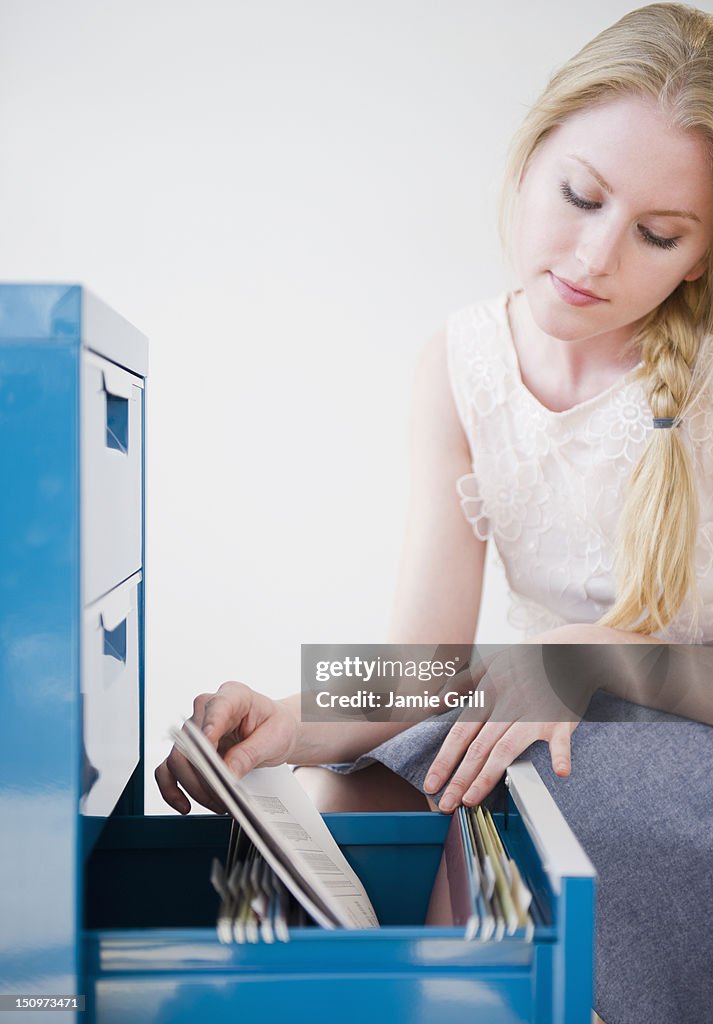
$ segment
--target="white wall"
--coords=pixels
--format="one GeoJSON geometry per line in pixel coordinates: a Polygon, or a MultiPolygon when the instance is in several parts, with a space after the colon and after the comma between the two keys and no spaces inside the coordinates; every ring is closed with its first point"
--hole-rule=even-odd
{"type": "MultiPolygon", "coordinates": [[[[384,639],[405,514],[408,394],[416,352],[451,310],[499,291],[506,283],[495,231],[495,198],[507,140],[553,68],[631,5],[607,0],[594,4],[412,0],[274,0],[230,3],[202,0],[0,0],[0,280],[76,280],[91,288],[150,336],[147,572],[148,808],[164,809],[153,787],[152,767],[166,754],[165,729],[190,711],[192,695],[237,677],[276,695],[296,689],[301,642],[366,642],[384,639]]],[[[488,594],[481,637],[508,641],[501,581],[488,594]]]]}

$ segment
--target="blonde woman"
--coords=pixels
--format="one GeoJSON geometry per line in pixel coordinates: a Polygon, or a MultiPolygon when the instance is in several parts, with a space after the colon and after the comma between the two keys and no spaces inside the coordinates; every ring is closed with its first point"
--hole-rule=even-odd
{"type": "MultiPolygon", "coordinates": [[[[626,645],[667,641],[699,645],[713,642],[713,412],[707,370],[713,319],[713,16],[679,4],[655,4],[630,13],[587,45],[553,77],[514,140],[505,189],[503,229],[520,288],[455,313],[423,352],[414,392],[412,501],[391,634],[394,643],[471,643],[476,630],[487,542],[495,543],[514,597],[513,617],[526,638],[544,643],[626,645]]],[[[608,1024],[707,1020],[713,1000],[712,872],[713,826],[707,765],[713,760],[713,733],[707,724],[661,714],[600,691],[581,726],[573,715],[536,723],[526,713],[494,714],[484,723],[457,719],[458,712],[411,727],[386,722],[322,726],[299,722],[299,697],[276,702],[232,681],[196,699],[193,716],[239,776],[259,764],[354,762],[345,776],[314,767],[299,773],[324,809],[420,806],[425,793],[439,794],[441,811],[484,799],[513,760],[527,751],[600,872],[596,1008],[608,1024]]],[[[212,802],[186,761],[174,750],[155,774],[165,800],[182,813],[189,809],[186,792],[209,807],[212,802]]],[[[489,672],[499,709],[525,686],[515,658],[495,660],[489,672]]]]}

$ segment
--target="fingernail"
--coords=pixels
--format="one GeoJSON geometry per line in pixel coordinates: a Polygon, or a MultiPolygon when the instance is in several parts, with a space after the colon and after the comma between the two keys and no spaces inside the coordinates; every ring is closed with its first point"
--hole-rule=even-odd
{"type": "Polygon", "coordinates": [[[425,780],[424,787],[426,791],[433,792],[439,788],[440,780],[439,776],[435,773],[430,773],[425,780]]]}
{"type": "Polygon", "coordinates": [[[203,725],[202,730],[205,735],[208,735],[214,731],[214,727],[212,723],[207,723],[203,725]]]}
{"type": "Polygon", "coordinates": [[[450,795],[444,795],[440,801],[438,805],[440,810],[446,813],[450,813],[455,807],[456,803],[455,799],[450,795]]]}
{"type": "Polygon", "coordinates": [[[470,806],[474,806],[480,802],[480,797],[479,790],[475,789],[476,790],[470,790],[463,796],[462,801],[465,805],[470,806]]]}

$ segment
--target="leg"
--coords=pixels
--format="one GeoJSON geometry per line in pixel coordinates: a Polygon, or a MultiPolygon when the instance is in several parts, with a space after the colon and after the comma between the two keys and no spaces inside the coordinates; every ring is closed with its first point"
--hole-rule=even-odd
{"type": "Polygon", "coordinates": [[[426,797],[408,782],[381,764],[377,763],[350,775],[341,775],[319,766],[303,766],[295,769],[295,777],[310,796],[320,812],[364,812],[425,811],[429,809],[426,797]]]}
{"type": "Polygon", "coordinates": [[[547,745],[536,743],[527,753],[598,871],[597,912],[596,1002],[604,1020],[640,1020],[652,1024],[696,1024],[710,1017],[713,981],[709,968],[713,957],[713,937],[708,916],[713,892],[710,871],[713,842],[709,802],[710,782],[707,768],[713,755],[713,729],[692,721],[644,718],[655,714],[632,705],[616,708],[622,720],[602,720],[613,698],[594,696],[592,720],[584,720],[572,737],[572,775],[567,779],[557,779],[552,771],[547,745]],[[662,941],[662,937],[675,936],[675,942],[662,941]]]}

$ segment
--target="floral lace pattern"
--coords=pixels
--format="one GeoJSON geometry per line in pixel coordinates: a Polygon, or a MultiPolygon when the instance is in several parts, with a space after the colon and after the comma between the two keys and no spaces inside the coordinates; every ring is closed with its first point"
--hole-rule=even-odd
{"type": "MultiPolygon", "coordinates": [[[[654,428],[643,385],[634,369],[624,375],[604,392],[561,413],[545,408],[523,384],[507,318],[507,293],[492,301],[471,306],[450,316],[448,324],[448,352],[451,383],[458,411],[471,448],[472,471],[455,482],[463,511],[480,540],[493,539],[506,574],[512,598],[508,621],[527,635],[570,622],[595,622],[613,603],[615,591],[613,571],[615,534],[629,478],[654,428]]],[[[697,595],[689,595],[676,618],[659,637],[678,643],[713,641],[713,406],[707,393],[685,418],[680,429],[688,444],[700,485],[700,524],[696,549],[697,595]]]]}

